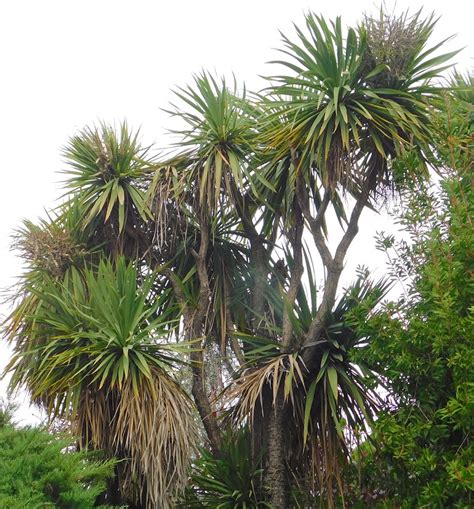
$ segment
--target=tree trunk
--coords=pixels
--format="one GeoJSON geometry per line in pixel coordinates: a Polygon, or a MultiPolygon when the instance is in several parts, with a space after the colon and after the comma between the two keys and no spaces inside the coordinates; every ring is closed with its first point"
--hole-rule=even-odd
{"type": "Polygon", "coordinates": [[[209,440],[212,452],[216,458],[221,456],[221,435],[216,416],[212,408],[206,392],[204,377],[205,375],[202,367],[203,361],[202,351],[191,352],[192,370],[192,394],[209,440]]]}
{"type": "Polygon", "coordinates": [[[267,442],[268,446],[267,455],[267,467],[265,475],[265,483],[269,496],[269,500],[273,509],[289,509],[289,494],[287,472],[285,457],[286,457],[285,438],[285,421],[286,409],[281,397],[274,408],[270,409],[268,416],[267,433],[267,442]]]}

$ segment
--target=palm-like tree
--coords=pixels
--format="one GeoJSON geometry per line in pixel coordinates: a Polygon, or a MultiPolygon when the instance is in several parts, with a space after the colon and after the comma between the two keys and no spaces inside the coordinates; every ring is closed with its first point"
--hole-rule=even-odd
{"type": "Polygon", "coordinates": [[[15,371],[12,380],[13,387],[23,384],[28,388],[33,399],[41,403],[51,417],[59,417],[71,422],[80,439],[80,446],[103,450],[109,455],[129,460],[117,466],[118,485],[124,498],[152,507],[168,507],[186,480],[187,468],[195,441],[195,433],[191,402],[174,378],[174,366],[181,362],[176,354],[184,350],[168,344],[166,340],[174,326],[172,312],[156,314],[162,299],[166,299],[166,293],[151,301],[154,277],[140,278],[135,268],[120,257],[115,263],[101,261],[97,269],[69,270],[60,283],[46,276],[41,284],[29,289],[38,301],[33,314],[25,316],[16,337],[18,348],[8,367],[15,371]]]}
{"type": "Polygon", "coordinates": [[[176,328],[179,315],[176,308],[167,301],[169,290],[163,289],[159,274],[144,266],[141,257],[150,247],[153,230],[149,225],[151,214],[145,199],[144,184],[153,167],[152,161],[143,159],[147,151],[140,148],[137,138],[123,124],[117,134],[112,128],[88,129],[73,138],[65,151],[72,166],[72,174],[66,185],[74,194],[50,219],[37,226],[29,222],[18,232],[16,243],[28,265],[21,284],[22,299],[9,317],[7,332],[15,345],[13,357],[7,369],[13,371],[11,387],[26,386],[34,400],[41,404],[52,418],[58,417],[70,421],[79,438],[80,446],[103,450],[109,455],[124,459],[117,467],[115,501],[126,500],[152,507],[158,505],[168,507],[185,484],[190,455],[194,447],[196,435],[191,401],[176,380],[176,364],[183,364],[169,340],[176,328]]]}
{"type": "MultiPolygon", "coordinates": [[[[287,189],[266,190],[265,196],[285,196],[284,221],[289,226],[287,238],[291,252],[287,259],[290,270],[289,279],[284,286],[285,307],[283,316],[282,345],[301,348],[301,359],[308,372],[300,381],[308,389],[308,402],[314,395],[318,380],[327,379],[326,392],[322,400],[333,415],[337,415],[331,389],[340,408],[356,408],[360,399],[359,389],[352,395],[345,393],[344,387],[349,373],[341,374],[320,361],[324,358],[323,339],[335,300],[346,253],[357,232],[357,225],[363,209],[376,197],[396,188],[392,162],[408,151],[415,151],[421,163],[429,156],[430,124],[429,105],[441,90],[429,82],[443,70],[442,65],[453,53],[431,58],[438,46],[427,48],[426,44],[434,25],[433,18],[422,22],[418,17],[398,19],[383,14],[379,20],[368,19],[357,29],[349,29],[344,36],[340,18],[330,25],[321,17],[309,13],[306,17],[306,32],[296,28],[298,42],[283,37],[285,48],[281,51],[290,58],[276,62],[293,73],[273,77],[268,92],[267,115],[260,128],[269,159],[265,175],[275,175],[279,180],[268,179],[275,187],[279,184],[287,189]],[[325,285],[317,309],[303,334],[295,334],[298,323],[290,318],[301,284],[303,269],[302,220],[309,228],[325,270],[325,285]],[[347,218],[347,226],[334,253],[328,247],[324,222],[329,203],[337,204],[336,214],[345,221],[337,191],[352,194],[354,206],[347,218]],[[394,37],[401,37],[408,45],[408,55],[401,48],[383,53],[394,37]],[[398,65],[396,80],[391,74],[395,61],[398,65]]],[[[278,508],[287,506],[285,463],[286,454],[284,420],[286,415],[284,382],[276,383],[272,383],[274,416],[270,418],[269,461],[267,470],[273,505],[278,508]]],[[[318,466],[328,481],[327,494],[331,491],[333,466],[343,441],[320,439],[325,458],[318,466]]],[[[292,368],[277,358],[274,373],[292,368]]],[[[328,431],[330,419],[326,419],[320,428],[328,431]]],[[[356,425],[358,420],[348,419],[349,425],[356,425]]],[[[262,376],[266,377],[269,373],[264,366],[262,376]]],[[[358,383],[349,382],[354,389],[358,383]]]]}
{"type": "MultiPolygon", "coordinates": [[[[352,325],[355,317],[373,313],[391,285],[387,281],[371,282],[365,272],[343,294],[326,318],[325,327],[317,345],[316,369],[311,369],[304,363],[304,350],[287,350],[282,347],[281,338],[284,332],[280,329],[272,338],[242,338],[252,346],[246,353],[247,363],[243,365],[239,377],[227,390],[226,397],[229,404],[233,403],[232,415],[237,422],[253,422],[259,412],[274,412],[278,407],[279,399],[283,399],[283,414],[286,420],[291,417],[291,428],[286,428],[285,451],[286,463],[297,480],[300,489],[327,501],[331,506],[334,502],[334,489],[339,488],[342,494],[341,464],[350,454],[351,440],[358,434],[366,432],[379,406],[379,398],[366,376],[367,372],[363,364],[354,365],[351,359],[355,349],[365,341],[352,325]]],[[[290,316],[296,336],[304,336],[317,312],[316,302],[310,302],[305,292],[300,291],[290,316]]],[[[316,289],[312,280],[309,284],[310,293],[315,297],[316,289]]],[[[274,308],[282,316],[283,305],[274,308]]],[[[272,437],[268,435],[269,448],[272,437]]]]}
{"type": "MultiPolygon", "coordinates": [[[[361,339],[352,324],[351,313],[372,313],[385,291],[385,283],[372,284],[363,278],[337,299],[345,258],[365,206],[375,208],[379,198],[397,190],[404,155],[409,152],[419,161],[415,177],[426,172],[426,161],[430,156],[430,108],[439,90],[432,82],[452,53],[435,57],[426,44],[435,24],[432,18],[385,16],[365,19],[361,25],[344,32],[340,18],[331,24],[310,13],[305,17],[305,30],[296,28],[296,42],[283,36],[283,74],[270,78],[268,88],[254,97],[206,73],[196,76],[193,85],[176,91],[179,102],[171,112],[186,123],[175,155],[159,164],[124,124],[118,131],[104,125],[73,136],[65,152],[72,166],[66,183],[68,198],[54,217],[38,227],[27,223],[17,242],[30,266],[23,279],[23,299],[8,320],[8,333],[16,349],[11,365],[14,387],[24,384],[52,415],[71,420],[83,444],[129,460],[119,463],[117,482],[125,498],[150,506],[169,507],[183,485],[195,435],[191,402],[176,375],[176,365],[190,362],[188,382],[210,452],[203,455],[214,468],[225,460],[227,444],[219,412],[227,410],[251,431],[251,479],[238,479],[241,485],[253,484],[265,500],[251,500],[277,508],[288,508],[290,487],[303,489],[334,506],[334,488],[343,489],[339,466],[350,454],[350,436],[366,426],[377,409],[377,396],[366,383],[365,371],[351,363],[351,352],[361,339]],[[328,211],[332,207],[342,229],[335,249],[331,249],[328,211]],[[213,398],[212,377],[227,385],[226,398],[213,398]],[[313,260],[317,252],[325,286],[318,292],[313,260]],[[47,258],[38,257],[36,245],[46,246],[47,258]]],[[[218,479],[225,496],[234,480],[218,479]]],[[[202,470],[200,482],[210,491],[202,470]]]]}
{"type": "Polygon", "coordinates": [[[139,140],[139,132],[132,132],[124,121],[118,129],[104,124],[91,128],[87,127],[82,131],[70,138],[69,142],[62,152],[69,166],[64,172],[66,176],[64,186],[70,202],[65,204],[80,210],[81,214],[79,228],[88,231],[90,236],[95,236],[94,244],[99,245],[104,243],[109,251],[118,255],[122,253],[131,257],[142,256],[149,251],[153,236],[152,215],[145,192],[147,184],[156,167],[154,159],[150,153],[151,147],[143,147],[139,140]]]}
{"type": "Polygon", "coordinates": [[[367,18],[357,29],[349,28],[344,35],[340,18],[330,25],[321,17],[310,14],[306,16],[306,33],[296,27],[298,42],[292,42],[287,36],[283,37],[284,47],[281,51],[288,59],[275,61],[294,74],[273,76],[270,92],[275,97],[275,110],[270,116],[282,115],[292,120],[281,125],[269,122],[268,136],[270,145],[276,148],[276,160],[291,148],[295,154],[297,169],[303,171],[305,178],[313,165],[319,170],[324,186],[333,189],[340,183],[345,187],[353,180],[374,189],[377,185],[390,183],[390,161],[408,147],[427,148],[430,137],[427,102],[437,91],[427,83],[446,68],[441,65],[457,52],[450,53],[432,58],[428,58],[438,46],[425,48],[435,23],[432,18],[422,21],[417,15],[410,19],[387,16],[382,11],[380,19],[367,18]],[[394,38],[402,39],[405,45],[394,46],[394,38]]]}

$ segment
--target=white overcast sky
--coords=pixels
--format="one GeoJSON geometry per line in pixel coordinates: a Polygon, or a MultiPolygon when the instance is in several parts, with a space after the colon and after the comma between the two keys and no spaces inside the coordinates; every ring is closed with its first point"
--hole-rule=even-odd
{"type": "MultiPolygon", "coordinates": [[[[22,268],[9,248],[11,232],[23,218],[35,219],[54,203],[60,192],[58,171],[64,167],[59,153],[69,136],[85,125],[101,120],[112,122],[127,119],[132,127],[141,127],[144,141],[165,148],[170,140],[164,133],[169,124],[168,115],[160,111],[172,98],[171,88],[189,83],[192,73],[205,69],[230,76],[232,72],[251,89],[258,89],[263,84],[258,75],[271,73],[271,68],[264,63],[275,58],[274,48],[279,46],[279,30],[291,34],[291,22],[301,23],[304,12],[310,9],[330,19],[340,14],[346,24],[355,24],[364,12],[375,12],[380,3],[369,0],[336,0],[318,1],[302,0],[165,1],[139,0],[0,0],[0,163],[1,167],[0,232],[0,288],[8,287],[22,268]]],[[[449,48],[466,47],[455,60],[460,70],[472,68],[472,3],[467,0],[397,1],[396,12],[409,8],[413,13],[422,6],[427,14],[432,11],[441,16],[433,42],[457,33],[449,48]]],[[[381,264],[374,252],[372,237],[376,230],[391,228],[386,217],[371,215],[349,255],[352,265],[359,263],[381,264]]],[[[17,418],[31,422],[33,413],[20,398],[21,408],[17,418]]],[[[0,372],[10,354],[5,345],[0,343],[0,372]]],[[[0,382],[0,399],[5,396],[6,382],[0,382]]],[[[7,310],[3,304],[0,314],[4,316],[7,310]]],[[[390,9],[395,2],[385,1],[390,9]]]]}

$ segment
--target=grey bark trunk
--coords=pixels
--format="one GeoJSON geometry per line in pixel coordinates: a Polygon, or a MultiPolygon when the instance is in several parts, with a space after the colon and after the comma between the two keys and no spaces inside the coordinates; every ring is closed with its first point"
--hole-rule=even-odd
{"type": "Polygon", "coordinates": [[[267,442],[268,446],[267,455],[267,467],[265,475],[265,483],[269,496],[270,503],[273,509],[289,509],[289,494],[287,473],[285,457],[286,457],[285,446],[285,408],[283,402],[281,401],[277,403],[275,408],[270,410],[268,417],[267,434],[267,442]]]}

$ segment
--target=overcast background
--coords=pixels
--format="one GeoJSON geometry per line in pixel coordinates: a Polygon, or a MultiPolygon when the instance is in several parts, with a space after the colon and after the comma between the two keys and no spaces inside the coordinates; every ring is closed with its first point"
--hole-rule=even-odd
{"type": "MultiPolygon", "coordinates": [[[[292,34],[291,22],[301,23],[304,12],[310,9],[330,19],[340,14],[346,24],[356,24],[364,12],[376,12],[378,3],[371,0],[348,1],[344,0],[311,1],[307,0],[162,1],[130,0],[0,0],[0,186],[0,289],[9,287],[21,270],[21,265],[9,248],[11,234],[24,218],[35,219],[53,206],[61,192],[58,172],[64,167],[59,150],[77,130],[96,121],[119,122],[126,118],[132,127],[141,127],[144,142],[166,148],[170,138],[164,133],[170,124],[167,114],[160,111],[173,98],[171,88],[191,82],[192,73],[205,69],[229,76],[233,73],[251,89],[258,90],[263,85],[259,75],[271,73],[270,66],[264,64],[275,57],[280,38],[278,30],[292,34]]],[[[472,2],[466,0],[434,1],[399,1],[395,4],[397,13],[409,7],[413,13],[423,6],[426,14],[433,11],[440,16],[433,43],[455,33],[457,37],[445,49],[466,47],[455,60],[460,71],[472,68],[472,2]]],[[[365,263],[380,270],[383,264],[374,248],[373,236],[376,230],[391,229],[390,221],[385,213],[378,216],[366,214],[364,228],[349,252],[349,264],[365,263]]],[[[31,422],[39,419],[39,411],[27,406],[25,395],[16,395],[20,407],[16,420],[31,422]]],[[[4,342],[0,342],[0,372],[8,359],[9,351],[4,342]]],[[[0,399],[6,397],[6,379],[0,385],[0,399]]],[[[1,304],[0,317],[8,313],[7,305],[1,304]]],[[[387,8],[392,9],[395,3],[386,1],[387,8]]]]}

